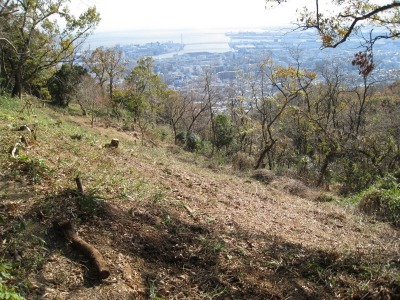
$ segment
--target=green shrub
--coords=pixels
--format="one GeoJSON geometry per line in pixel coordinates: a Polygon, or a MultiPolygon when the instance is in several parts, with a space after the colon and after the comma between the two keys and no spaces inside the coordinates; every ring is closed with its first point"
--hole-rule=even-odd
{"type": "Polygon", "coordinates": [[[363,161],[359,161],[355,158],[351,161],[344,159],[339,162],[344,168],[343,172],[335,179],[339,182],[343,183],[340,191],[342,195],[347,195],[359,192],[367,188],[375,179],[374,172],[371,167],[367,162],[363,161]]]}
{"type": "Polygon", "coordinates": [[[96,196],[95,191],[89,191],[88,193],[84,195],[80,195],[77,199],[77,201],[80,211],[87,215],[92,216],[97,216],[101,215],[104,211],[104,199],[98,196],[96,196]]]}
{"type": "Polygon", "coordinates": [[[184,146],[185,149],[191,152],[194,152],[198,150],[202,147],[202,141],[200,137],[196,134],[191,132],[184,133],[186,132],[179,132],[176,136],[176,140],[178,144],[179,145],[184,146]]]}
{"type": "Polygon", "coordinates": [[[355,200],[357,201],[359,210],[367,215],[372,216],[382,221],[390,222],[396,226],[400,226],[400,191],[399,184],[394,176],[386,176],[378,181],[371,187],[365,191],[355,196],[355,200]]]}
{"type": "Polygon", "coordinates": [[[227,147],[228,146],[232,143],[233,139],[233,127],[230,121],[230,117],[228,115],[224,114],[220,114],[215,117],[215,140],[213,141],[218,150],[225,146],[227,147]]]}
{"type": "Polygon", "coordinates": [[[390,175],[388,175],[378,180],[375,184],[376,187],[380,189],[391,190],[395,190],[400,188],[400,179],[396,178],[397,177],[390,175]]]}
{"type": "Polygon", "coordinates": [[[186,136],[185,132],[179,132],[178,134],[177,132],[176,139],[177,143],[182,146],[183,145],[185,145],[186,137],[186,136]]]}
{"type": "Polygon", "coordinates": [[[157,137],[162,141],[166,141],[169,137],[169,133],[168,132],[165,128],[161,127],[160,127],[158,128],[157,128],[155,132],[157,137]]]}
{"type": "Polygon", "coordinates": [[[6,264],[2,262],[0,262],[0,299],[13,300],[22,300],[25,298],[18,294],[14,287],[12,286],[11,282],[15,281],[15,280],[11,274],[12,268],[9,264],[6,264]]]}
{"type": "Polygon", "coordinates": [[[14,169],[21,175],[27,176],[31,182],[35,184],[40,182],[51,174],[51,171],[43,159],[34,158],[26,154],[23,154],[16,157],[14,161],[14,169]]]}
{"type": "Polygon", "coordinates": [[[132,123],[129,119],[128,121],[124,121],[121,127],[122,131],[134,131],[134,126],[133,121],[132,123]]]}
{"type": "Polygon", "coordinates": [[[201,138],[197,135],[193,133],[188,133],[186,136],[186,149],[191,152],[195,152],[195,151],[200,149],[201,147],[201,138]]]}
{"type": "Polygon", "coordinates": [[[6,96],[0,96],[0,100],[2,111],[7,110],[13,111],[17,111],[21,109],[22,102],[19,99],[13,98],[6,96]]]}
{"type": "Polygon", "coordinates": [[[338,200],[336,196],[329,194],[324,193],[317,195],[314,200],[317,202],[336,202],[338,200]]]}

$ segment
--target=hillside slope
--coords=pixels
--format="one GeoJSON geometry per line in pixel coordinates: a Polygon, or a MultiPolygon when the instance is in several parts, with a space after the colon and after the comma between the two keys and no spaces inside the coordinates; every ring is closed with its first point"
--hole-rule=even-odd
{"type": "Polygon", "coordinates": [[[0,104],[0,166],[1,252],[3,263],[12,265],[13,280],[2,280],[30,299],[351,299],[393,299],[400,297],[399,230],[387,224],[365,219],[353,209],[331,203],[312,201],[307,193],[293,193],[296,183],[293,179],[277,177],[268,185],[245,176],[234,175],[228,167],[206,168],[209,163],[205,158],[166,144],[143,146],[133,132],[123,132],[111,127],[106,128],[100,122],[92,129],[88,120],[77,116],[66,116],[48,108],[35,107],[32,114],[18,112],[22,106],[4,98],[0,104]],[[55,220],[72,220],[80,236],[97,248],[103,255],[110,268],[111,276],[103,281],[98,280],[88,259],[67,243],[53,225],[55,220]],[[85,196],[77,194],[74,179],[77,175],[81,178],[85,189],[85,196]],[[10,153],[22,135],[27,141],[13,158],[10,153]],[[116,149],[103,146],[113,138],[120,139],[120,147],[116,149]],[[36,139],[22,125],[35,129],[36,139]]]}

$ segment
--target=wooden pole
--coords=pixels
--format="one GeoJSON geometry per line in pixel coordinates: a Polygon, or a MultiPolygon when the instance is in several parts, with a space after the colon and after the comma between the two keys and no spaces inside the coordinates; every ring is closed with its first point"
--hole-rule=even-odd
{"type": "Polygon", "coordinates": [[[82,182],[78,174],[75,179],[77,187],[78,190],[81,195],[84,195],[84,191],[82,182]]]}

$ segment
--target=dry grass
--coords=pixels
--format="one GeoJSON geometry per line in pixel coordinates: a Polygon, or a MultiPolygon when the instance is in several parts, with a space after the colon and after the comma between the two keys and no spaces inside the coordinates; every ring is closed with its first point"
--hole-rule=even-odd
{"type": "Polygon", "coordinates": [[[271,171],[266,169],[260,169],[254,171],[251,177],[263,183],[268,185],[269,184],[276,178],[275,174],[271,171]]]}
{"type": "Polygon", "coordinates": [[[252,169],[255,163],[255,162],[254,158],[250,156],[246,153],[242,152],[237,152],[239,153],[235,153],[232,158],[232,166],[234,170],[240,171],[244,171],[252,169]]]}
{"type": "MultiPolygon", "coordinates": [[[[188,162],[197,160],[195,154],[171,150],[166,147],[146,147],[137,143],[134,134],[121,132],[112,127],[91,129],[86,120],[78,117],[64,118],[48,110],[45,119],[39,119],[38,140],[28,148],[23,149],[23,153],[33,159],[39,159],[52,172],[41,176],[41,180],[32,184],[28,174],[13,172],[8,155],[4,153],[6,146],[2,146],[0,184],[5,187],[0,193],[3,223],[1,227],[3,242],[0,248],[3,257],[12,262],[15,252],[23,258],[14,266],[21,283],[17,286],[31,299],[321,299],[393,299],[400,296],[399,234],[397,229],[380,222],[371,223],[349,210],[330,203],[306,201],[313,192],[298,182],[283,177],[275,178],[267,186],[260,182],[232,175],[226,170],[216,172],[188,162]],[[52,227],[53,220],[60,217],[71,219],[76,225],[81,236],[100,250],[109,264],[112,276],[103,281],[98,281],[87,259],[70,247],[52,227]],[[78,173],[81,177],[86,190],[102,201],[103,209],[95,213],[82,210],[73,180],[78,173]],[[120,139],[120,149],[106,149],[102,146],[114,137],[120,139]],[[80,140],[70,138],[73,133],[83,135],[80,140]]],[[[0,118],[0,135],[6,144],[12,144],[18,135],[7,127],[21,122],[12,116],[12,120],[0,118]]]]}

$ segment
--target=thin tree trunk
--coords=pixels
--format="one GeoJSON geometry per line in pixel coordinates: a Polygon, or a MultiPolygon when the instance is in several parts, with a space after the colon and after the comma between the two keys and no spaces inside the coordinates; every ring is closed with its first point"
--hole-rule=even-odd
{"type": "Polygon", "coordinates": [[[327,183],[328,173],[328,168],[334,156],[334,154],[333,152],[329,152],[326,156],[324,160],[320,169],[320,172],[317,184],[317,186],[321,186],[325,183],[327,183]]]}
{"type": "Polygon", "coordinates": [[[20,99],[22,99],[22,86],[21,77],[18,71],[17,71],[14,77],[15,79],[15,80],[11,95],[13,98],[18,97],[20,99]]]}
{"type": "MultiPolygon", "coordinates": [[[[267,146],[268,145],[266,145],[260,154],[256,164],[254,168],[255,169],[259,169],[262,165],[262,163],[265,158],[274,145],[276,143],[274,142],[267,146]]],[[[272,164],[270,161],[269,164],[270,169],[272,169],[272,164]]]]}

